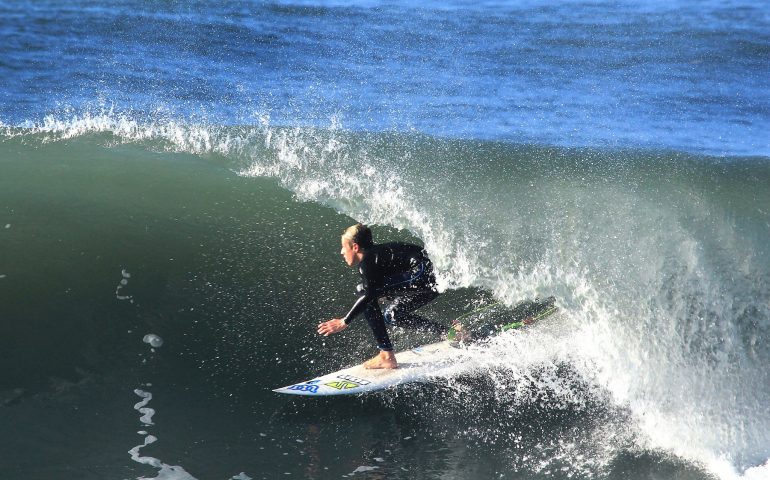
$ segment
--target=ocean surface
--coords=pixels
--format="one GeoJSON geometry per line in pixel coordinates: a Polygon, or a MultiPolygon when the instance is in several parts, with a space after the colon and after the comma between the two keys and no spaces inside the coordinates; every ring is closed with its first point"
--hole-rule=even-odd
{"type": "MultiPolygon", "coordinates": [[[[286,2],[75,1],[0,1],[0,476],[3,480],[120,479],[199,480],[299,479],[454,479],[761,480],[770,475],[770,3],[750,1],[286,2]],[[443,323],[496,300],[509,308],[522,300],[555,295],[560,313],[527,330],[498,336],[465,363],[427,382],[360,397],[300,398],[277,395],[270,390],[359,362],[377,353],[364,320],[327,339],[314,333],[317,323],[348,312],[359,276],[338,255],[341,230],[358,221],[372,224],[376,240],[420,242],[434,259],[442,295],[421,312],[443,323]]],[[[420,332],[393,331],[400,350],[438,339],[420,332]]]]}

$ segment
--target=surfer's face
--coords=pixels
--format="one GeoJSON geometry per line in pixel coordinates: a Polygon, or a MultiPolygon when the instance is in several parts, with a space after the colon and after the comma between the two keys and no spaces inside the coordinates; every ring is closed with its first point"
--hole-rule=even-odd
{"type": "Polygon", "coordinates": [[[340,252],[346,262],[350,267],[358,263],[360,259],[358,255],[359,249],[359,245],[348,240],[343,238],[341,242],[342,247],[340,252]]]}

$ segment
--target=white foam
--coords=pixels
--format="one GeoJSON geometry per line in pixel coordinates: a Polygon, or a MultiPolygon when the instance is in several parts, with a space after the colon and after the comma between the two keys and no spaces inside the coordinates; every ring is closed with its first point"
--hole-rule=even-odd
{"type": "Polygon", "coordinates": [[[145,435],[144,443],[131,449],[128,453],[131,455],[131,459],[137,462],[159,468],[163,465],[161,461],[153,457],[144,457],[140,455],[140,449],[157,441],[156,437],[152,435],[145,435]]]}
{"type": "MultiPolygon", "coordinates": [[[[139,453],[141,449],[158,441],[158,438],[143,431],[139,433],[146,435],[142,444],[134,447],[128,451],[132,460],[138,463],[150,466],[158,469],[158,474],[154,477],[150,478],[146,477],[141,477],[137,480],[198,480],[179,466],[171,466],[154,457],[148,456],[143,456],[139,453]]],[[[152,425],[151,418],[155,410],[145,407],[152,400],[152,393],[137,389],[133,392],[143,399],[133,407],[144,415],[139,420],[146,425],[152,425]]]]}
{"type": "Polygon", "coordinates": [[[128,301],[133,304],[133,295],[122,295],[121,290],[125,288],[128,284],[128,279],[131,278],[131,274],[124,269],[121,272],[122,278],[116,288],[115,293],[116,299],[123,301],[128,301]]]}
{"type": "Polygon", "coordinates": [[[159,348],[164,344],[163,339],[159,336],[155,334],[150,333],[143,336],[143,342],[148,344],[155,348],[159,348]]]}
{"type": "Polygon", "coordinates": [[[762,465],[761,465],[747,469],[743,474],[741,478],[744,480],[766,480],[770,479],[770,459],[769,459],[762,465]]]}
{"type": "Polygon", "coordinates": [[[141,422],[146,425],[153,425],[152,418],[155,414],[155,410],[145,406],[150,402],[152,398],[152,394],[139,389],[133,390],[138,396],[143,397],[142,401],[135,404],[134,409],[142,413],[142,417],[140,419],[141,422]]]}
{"type": "Polygon", "coordinates": [[[713,459],[706,464],[709,471],[713,473],[719,478],[723,480],[766,480],[770,479],[770,459],[766,460],[764,464],[748,468],[741,473],[734,466],[730,461],[723,457],[713,459]]]}
{"type": "Polygon", "coordinates": [[[351,475],[359,473],[363,473],[373,471],[379,469],[379,467],[377,466],[359,466],[352,472],[348,475],[351,475]]]}

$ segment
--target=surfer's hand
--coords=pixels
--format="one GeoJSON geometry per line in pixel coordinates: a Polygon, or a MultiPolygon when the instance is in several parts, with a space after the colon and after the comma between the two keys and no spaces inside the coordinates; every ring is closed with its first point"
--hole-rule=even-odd
{"type": "Polygon", "coordinates": [[[327,336],[341,331],[348,327],[346,323],[340,318],[336,318],[338,319],[333,319],[326,322],[323,322],[318,325],[318,333],[322,335],[327,336]]]}

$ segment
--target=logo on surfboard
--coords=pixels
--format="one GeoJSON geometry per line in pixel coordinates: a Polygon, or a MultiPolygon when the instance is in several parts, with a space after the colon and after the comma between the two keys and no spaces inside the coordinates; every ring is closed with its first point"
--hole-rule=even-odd
{"type": "Polygon", "coordinates": [[[316,379],[299,384],[292,385],[286,388],[289,390],[306,392],[311,393],[317,393],[318,391],[320,380],[316,379]]]}
{"type": "Polygon", "coordinates": [[[324,385],[340,390],[344,390],[354,388],[360,386],[359,384],[345,380],[338,380],[340,381],[335,381],[324,384],[324,385]]]}
{"type": "Polygon", "coordinates": [[[343,375],[338,375],[337,378],[338,378],[362,385],[367,385],[371,383],[370,381],[363,379],[359,377],[356,377],[352,375],[345,374],[343,375]]]}
{"type": "Polygon", "coordinates": [[[315,384],[298,384],[287,387],[288,390],[308,392],[309,393],[317,393],[319,385],[315,384]]]}
{"type": "Polygon", "coordinates": [[[371,383],[370,381],[363,379],[350,375],[345,374],[337,376],[338,380],[323,384],[325,385],[339,390],[344,390],[354,388],[371,383]]]}

